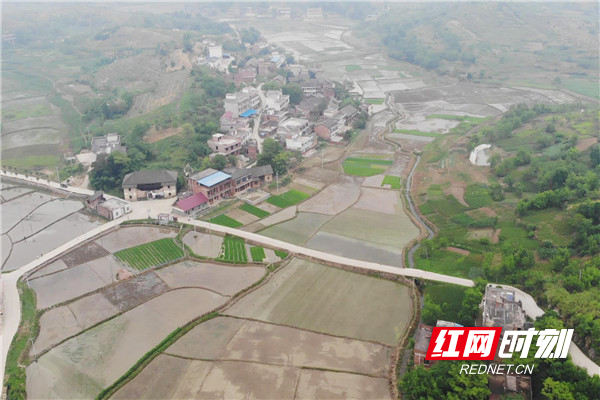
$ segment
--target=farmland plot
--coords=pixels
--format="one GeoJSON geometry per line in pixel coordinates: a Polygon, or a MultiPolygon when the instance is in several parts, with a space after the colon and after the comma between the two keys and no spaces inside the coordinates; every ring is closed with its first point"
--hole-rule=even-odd
{"type": "Polygon", "coordinates": [[[167,349],[115,395],[116,399],[157,397],[166,398],[274,398],[306,398],[302,396],[294,396],[294,388],[300,383],[305,391],[311,390],[326,393],[336,393],[346,384],[356,398],[372,398],[372,393],[382,394],[381,398],[389,398],[387,379],[384,378],[392,349],[377,344],[341,338],[255,321],[218,317],[205,322],[197,326],[167,349]],[[346,371],[345,373],[333,373],[325,379],[317,369],[330,369],[346,371]],[[158,377],[169,376],[160,386],[158,377]],[[309,389],[307,379],[317,386],[309,389]],[[368,377],[356,374],[368,374],[368,377]],[[265,387],[272,389],[265,392],[265,387]]]}
{"type": "Polygon", "coordinates": [[[115,318],[101,324],[61,344],[42,356],[27,368],[27,394],[29,398],[93,398],[105,387],[112,383],[146,353],[177,327],[202,314],[207,312],[224,303],[226,298],[209,291],[200,289],[181,289],[165,293],[115,318]]]}
{"type": "Polygon", "coordinates": [[[412,307],[408,289],[400,284],[295,259],[280,271],[264,286],[241,299],[228,310],[226,314],[278,323],[357,339],[377,341],[394,346],[410,320],[412,307]]]}
{"type": "Polygon", "coordinates": [[[121,250],[114,255],[129,266],[135,269],[142,270],[169,262],[175,260],[184,256],[184,252],[182,248],[171,239],[166,238],[144,244],[132,248],[121,250]]]}

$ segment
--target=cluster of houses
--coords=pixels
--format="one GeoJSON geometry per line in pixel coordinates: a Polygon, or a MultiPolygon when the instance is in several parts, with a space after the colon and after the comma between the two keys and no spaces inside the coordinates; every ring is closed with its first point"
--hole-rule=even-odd
{"type": "Polygon", "coordinates": [[[210,168],[187,176],[188,191],[178,196],[177,187],[178,172],[170,170],[148,170],[136,171],[125,175],[122,184],[123,194],[126,201],[112,197],[108,198],[102,191],[97,191],[86,200],[87,207],[98,212],[98,214],[109,220],[116,219],[132,211],[129,202],[141,200],[172,198],[178,197],[173,207],[173,212],[180,215],[192,216],[211,206],[216,204],[223,200],[235,197],[250,189],[255,189],[272,182],[273,178],[273,168],[269,165],[246,168],[229,167],[221,171],[210,168]]]}
{"type": "Polygon", "coordinates": [[[295,106],[290,106],[290,96],[282,93],[282,90],[267,90],[265,95],[261,94],[258,89],[250,87],[244,88],[240,92],[227,94],[224,101],[225,111],[220,120],[220,133],[215,135],[207,142],[214,154],[233,155],[246,154],[252,159],[256,154],[256,141],[251,138],[252,124],[258,124],[258,134],[263,139],[269,137],[276,139],[287,149],[308,155],[317,145],[317,137],[333,143],[344,142],[344,134],[361,111],[350,104],[342,108],[334,96],[333,83],[327,80],[311,79],[305,82],[299,82],[305,94],[304,99],[295,106]]]}
{"type": "MultiPolygon", "coordinates": [[[[499,287],[488,285],[482,301],[482,315],[481,326],[488,327],[500,327],[504,330],[526,330],[532,327],[532,323],[526,320],[526,315],[520,302],[516,300],[515,291],[499,287]]],[[[511,374],[492,374],[489,378],[489,386],[492,394],[489,399],[513,398],[518,399],[532,399],[530,377],[513,373],[511,374]]],[[[415,337],[415,342],[413,356],[414,365],[422,365],[426,367],[433,365],[437,361],[425,359],[433,331],[433,327],[423,324],[419,324],[415,337]]],[[[435,327],[461,327],[463,326],[453,322],[438,320],[435,327]]],[[[502,363],[502,358],[496,358],[495,363],[502,363]]]]}

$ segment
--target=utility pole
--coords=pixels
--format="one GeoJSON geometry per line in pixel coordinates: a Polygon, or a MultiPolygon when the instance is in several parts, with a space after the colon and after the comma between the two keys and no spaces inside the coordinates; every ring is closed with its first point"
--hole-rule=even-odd
{"type": "Polygon", "coordinates": [[[60,185],[61,180],[60,182],[59,170],[57,165],[56,169],[57,175],[57,180],[60,185]]]}
{"type": "Polygon", "coordinates": [[[276,174],[276,180],[277,194],[279,190],[278,188],[279,188],[278,173],[277,171],[276,174]]]}

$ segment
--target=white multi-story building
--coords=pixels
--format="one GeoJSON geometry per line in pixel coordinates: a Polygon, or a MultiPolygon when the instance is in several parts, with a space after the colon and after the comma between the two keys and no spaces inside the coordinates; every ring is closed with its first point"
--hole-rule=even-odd
{"type": "Polygon", "coordinates": [[[293,135],[286,138],[286,149],[293,151],[299,151],[304,155],[312,149],[316,147],[317,142],[316,135],[298,136],[300,135],[293,135]]]}
{"type": "Polygon", "coordinates": [[[277,134],[283,136],[302,136],[308,134],[310,130],[309,120],[302,118],[289,118],[279,123],[277,134]]]}
{"type": "Polygon", "coordinates": [[[224,101],[225,111],[230,111],[233,115],[238,116],[246,112],[246,111],[254,109],[255,110],[259,108],[261,103],[260,96],[257,89],[252,88],[245,88],[241,91],[236,93],[231,94],[231,93],[226,94],[226,97],[224,101]]]}
{"type": "Polygon", "coordinates": [[[223,57],[223,52],[222,45],[212,45],[210,46],[209,47],[209,57],[212,58],[219,58],[219,59],[223,57]]]}
{"type": "Polygon", "coordinates": [[[290,95],[283,95],[281,90],[268,90],[266,97],[266,106],[268,109],[272,109],[276,111],[280,111],[288,107],[290,100],[290,95]]]}
{"type": "Polygon", "coordinates": [[[308,8],[306,12],[306,19],[322,19],[323,17],[323,15],[322,8],[308,8]]]}

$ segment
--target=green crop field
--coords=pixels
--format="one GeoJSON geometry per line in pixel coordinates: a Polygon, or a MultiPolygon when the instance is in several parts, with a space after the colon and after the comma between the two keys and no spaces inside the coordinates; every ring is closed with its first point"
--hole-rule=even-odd
{"type": "Polygon", "coordinates": [[[434,138],[439,136],[442,134],[431,132],[424,132],[416,130],[399,129],[395,129],[393,133],[400,133],[412,135],[417,136],[428,137],[432,137],[434,138]]]}
{"type": "Polygon", "coordinates": [[[276,255],[282,259],[285,259],[288,255],[288,253],[283,251],[277,250],[274,251],[276,255]]]}
{"type": "Polygon", "coordinates": [[[139,270],[144,270],[150,267],[156,266],[183,257],[184,253],[181,247],[176,244],[172,239],[166,238],[119,251],[114,255],[120,260],[132,268],[139,270]]]}
{"type": "Polygon", "coordinates": [[[362,176],[371,176],[379,174],[385,171],[389,166],[393,164],[392,160],[377,159],[369,158],[347,158],[343,163],[344,172],[349,175],[362,176]]]}
{"type": "Polygon", "coordinates": [[[563,86],[572,91],[589,97],[596,98],[600,98],[600,90],[598,86],[598,81],[595,82],[591,80],[579,79],[564,79],[563,82],[563,86]]]}
{"type": "Polygon", "coordinates": [[[298,203],[310,197],[311,196],[301,191],[295,190],[290,190],[280,195],[272,196],[266,200],[269,203],[281,208],[285,208],[298,203]]]}
{"type": "Polygon", "coordinates": [[[244,240],[233,236],[227,235],[224,239],[222,246],[222,253],[218,259],[238,263],[244,263],[248,261],[246,249],[244,240]]]}
{"type": "Polygon", "coordinates": [[[363,69],[358,65],[346,65],[345,68],[347,72],[352,72],[357,71],[363,69]]]}
{"type": "Polygon", "coordinates": [[[365,103],[369,104],[380,105],[384,103],[385,99],[381,98],[373,98],[369,99],[364,99],[365,103]]]}
{"type": "Polygon", "coordinates": [[[467,203],[473,208],[478,208],[487,206],[493,203],[493,199],[491,197],[488,189],[486,185],[478,184],[472,184],[467,186],[465,191],[464,198],[467,203]]]}
{"type": "Polygon", "coordinates": [[[266,256],[265,253],[264,248],[260,246],[250,247],[251,257],[252,255],[252,260],[256,262],[260,262],[263,261],[266,256]]]}
{"type": "Polygon", "coordinates": [[[263,218],[270,215],[270,213],[266,211],[254,206],[247,203],[244,203],[243,205],[238,208],[241,210],[247,212],[260,218],[263,218]]]}
{"type": "Polygon", "coordinates": [[[224,226],[225,226],[233,228],[237,228],[242,226],[244,225],[240,222],[226,215],[223,214],[216,217],[209,219],[209,222],[224,226]]]}
{"type": "Polygon", "coordinates": [[[402,179],[401,177],[386,175],[383,180],[382,185],[390,185],[392,189],[401,189],[402,187],[401,181],[402,179]]]}

